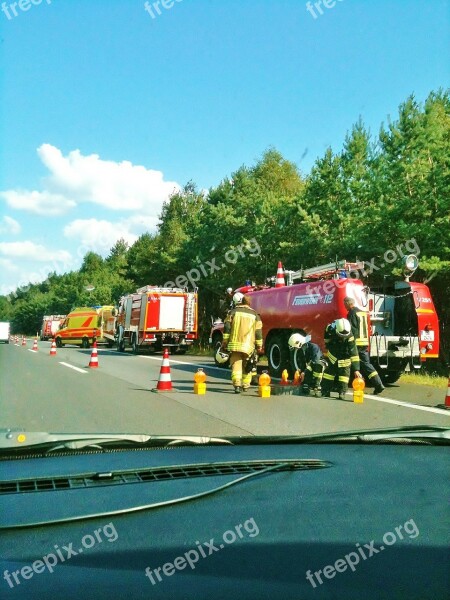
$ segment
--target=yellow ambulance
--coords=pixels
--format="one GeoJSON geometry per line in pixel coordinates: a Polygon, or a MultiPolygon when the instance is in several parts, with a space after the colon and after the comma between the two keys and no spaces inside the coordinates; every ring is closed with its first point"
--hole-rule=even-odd
{"type": "Polygon", "coordinates": [[[55,334],[55,340],[57,347],[61,347],[66,344],[79,345],[83,348],[89,348],[95,340],[100,344],[107,341],[103,336],[103,332],[104,324],[114,310],[114,306],[102,306],[100,307],[83,307],[77,308],[70,312],[65,319],[61,322],[59,330],[55,334]]]}

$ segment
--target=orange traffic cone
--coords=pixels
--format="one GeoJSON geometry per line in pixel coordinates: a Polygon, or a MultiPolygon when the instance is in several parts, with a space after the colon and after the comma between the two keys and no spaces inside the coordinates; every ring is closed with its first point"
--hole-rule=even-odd
{"type": "Polygon", "coordinates": [[[25,336],[22,336],[22,346],[26,346],[27,344],[25,336]]]}
{"type": "Polygon", "coordinates": [[[32,349],[34,351],[38,351],[37,339],[35,337],[32,349]]]}
{"type": "Polygon", "coordinates": [[[285,286],[284,272],[282,264],[281,260],[280,262],[279,260],[278,264],[276,280],[276,284],[275,287],[277,288],[285,286]]]}
{"type": "Polygon", "coordinates": [[[52,344],[50,350],[50,356],[56,356],[57,351],[56,350],[56,343],[54,339],[53,338],[52,344]]]}
{"type": "Polygon", "coordinates": [[[162,365],[161,366],[159,378],[156,389],[158,391],[172,391],[172,384],[170,371],[169,354],[167,346],[164,350],[162,365]]]}
{"type": "Polygon", "coordinates": [[[450,409],[450,377],[449,377],[448,381],[447,394],[446,392],[445,405],[444,403],[445,408],[450,409]]]}
{"type": "Polygon", "coordinates": [[[16,334],[15,339],[15,344],[18,344],[19,342],[19,338],[16,334]]]}
{"type": "Polygon", "coordinates": [[[87,365],[91,368],[98,368],[99,365],[98,360],[97,342],[95,341],[94,341],[91,355],[89,365],[87,365]]]}

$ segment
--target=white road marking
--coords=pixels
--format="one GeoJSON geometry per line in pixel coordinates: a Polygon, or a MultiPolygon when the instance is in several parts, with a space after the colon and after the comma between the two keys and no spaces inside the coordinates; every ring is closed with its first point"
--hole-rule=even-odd
{"type": "MultiPolygon", "coordinates": [[[[197,363],[190,363],[192,362],[174,360],[169,356],[170,362],[176,364],[193,366],[199,368],[215,369],[225,373],[226,369],[221,368],[214,365],[205,365],[197,363]]],[[[156,360],[162,362],[162,356],[155,356],[137,355],[141,358],[156,360]]]]}
{"type": "MultiPolygon", "coordinates": [[[[364,394],[364,398],[369,398],[377,401],[400,406],[413,409],[436,413],[438,414],[450,416],[450,411],[443,409],[413,404],[400,401],[384,397],[375,396],[370,394],[364,394]]],[[[352,395],[351,391],[346,394],[352,395]]]]}
{"type": "Polygon", "coordinates": [[[35,353],[39,352],[38,351],[28,348],[28,351],[35,353]]]}
{"type": "Polygon", "coordinates": [[[60,362],[58,363],[64,366],[68,367],[77,371],[81,373],[85,374],[87,371],[77,367],[64,362],[60,362]]]}

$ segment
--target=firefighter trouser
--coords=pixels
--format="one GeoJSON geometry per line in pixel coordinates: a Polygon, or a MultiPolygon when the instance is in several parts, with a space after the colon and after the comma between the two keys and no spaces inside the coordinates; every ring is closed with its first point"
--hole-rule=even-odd
{"type": "Polygon", "coordinates": [[[337,377],[337,388],[339,393],[345,393],[347,390],[350,376],[351,364],[351,358],[339,359],[329,352],[326,356],[327,366],[323,374],[322,383],[322,393],[326,393],[330,392],[337,377]]]}
{"type": "Polygon", "coordinates": [[[232,373],[231,377],[232,381],[234,387],[241,387],[241,386],[245,389],[249,388],[251,383],[252,375],[251,370],[249,373],[245,373],[247,361],[250,357],[245,353],[232,351],[230,357],[230,362],[232,373]]]}
{"type": "Polygon", "coordinates": [[[316,362],[312,362],[307,365],[304,374],[305,372],[303,383],[304,388],[320,389],[322,379],[324,370],[327,365],[326,361],[320,361],[316,362]]]}
{"type": "Polygon", "coordinates": [[[370,357],[369,353],[367,349],[358,347],[358,351],[360,363],[361,371],[362,375],[367,379],[370,385],[376,388],[382,386],[382,382],[380,377],[378,373],[373,366],[370,361],[370,357]]]}

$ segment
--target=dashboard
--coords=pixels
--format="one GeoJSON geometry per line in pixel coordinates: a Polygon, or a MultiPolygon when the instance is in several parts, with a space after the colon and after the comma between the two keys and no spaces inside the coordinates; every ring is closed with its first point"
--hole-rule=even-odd
{"type": "Polygon", "coordinates": [[[448,450],[442,446],[336,444],[187,446],[166,448],[103,450],[97,449],[0,460],[0,598],[128,599],[159,598],[172,599],[237,598],[261,600],[290,599],[442,599],[450,597],[449,567],[448,450]]]}

